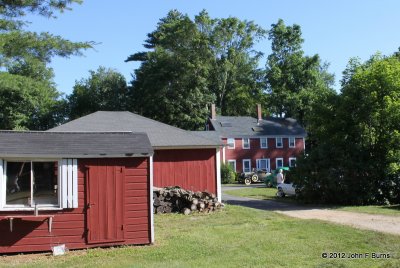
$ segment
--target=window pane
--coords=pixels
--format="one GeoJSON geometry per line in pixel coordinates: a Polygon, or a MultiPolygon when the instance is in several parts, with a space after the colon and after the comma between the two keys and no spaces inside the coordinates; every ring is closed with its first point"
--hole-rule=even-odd
{"type": "Polygon", "coordinates": [[[31,206],[31,162],[8,162],[6,167],[7,171],[6,173],[7,181],[6,204],[9,205],[22,205],[31,206]]]}
{"type": "Polygon", "coordinates": [[[57,183],[58,163],[56,162],[33,162],[33,174],[34,190],[33,197],[35,204],[58,204],[58,187],[57,183]]]}

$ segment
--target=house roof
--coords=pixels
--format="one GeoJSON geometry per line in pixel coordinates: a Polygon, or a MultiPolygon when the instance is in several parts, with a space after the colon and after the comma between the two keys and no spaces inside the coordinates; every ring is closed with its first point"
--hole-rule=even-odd
{"type": "Polygon", "coordinates": [[[0,156],[5,157],[27,157],[31,156],[38,157],[85,158],[92,157],[116,157],[149,156],[153,154],[153,150],[149,140],[145,133],[120,132],[55,132],[31,131],[0,131],[0,156]]]}
{"type": "Polygon", "coordinates": [[[209,119],[215,131],[222,137],[244,137],[242,138],[258,136],[290,136],[305,137],[307,132],[300,126],[296,120],[291,118],[283,118],[269,117],[259,121],[255,118],[247,116],[217,116],[216,119],[209,119]]]}
{"type": "Polygon", "coordinates": [[[216,147],[221,145],[214,140],[195,135],[191,132],[156,121],[130,112],[99,111],[69,122],[49,130],[50,132],[57,131],[67,132],[74,131],[122,131],[145,132],[148,136],[152,146],[157,148],[162,147],[200,147],[216,147]]]}
{"type": "Polygon", "coordinates": [[[213,140],[217,143],[220,143],[222,146],[221,142],[221,138],[222,138],[220,134],[214,131],[192,131],[190,132],[198,136],[212,140],[213,140]]]}

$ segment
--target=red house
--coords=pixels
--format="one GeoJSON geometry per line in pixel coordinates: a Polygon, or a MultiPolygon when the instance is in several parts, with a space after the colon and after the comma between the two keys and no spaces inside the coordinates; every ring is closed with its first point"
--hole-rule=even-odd
{"type": "Polygon", "coordinates": [[[220,153],[221,141],[209,139],[197,135],[193,133],[129,112],[113,112],[99,111],[69,122],[65,124],[49,130],[50,132],[55,131],[69,132],[84,131],[122,131],[145,132],[148,136],[151,144],[154,150],[154,186],[160,187],[173,186],[179,186],[183,188],[195,191],[208,191],[216,194],[220,200],[221,198],[220,169],[220,153]]]}
{"type": "Polygon", "coordinates": [[[49,251],[52,247],[63,244],[72,249],[129,244],[151,244],[154,240],[152,201],[152,161],[153,149],[145,133],[119,132],[97,133],[23,132],[0,131],[0,253],[9,253],[35,251],[49,251]]]}
{"type": "Polygon", "coordinates": [[[283,166],[294,166],[296,162],[296,158],[304,151],[306,133],[304,129],[299,125],[295,119],[274,117],[262,118],[261,105],[257,105],[257,112],[258,118],[246,116],[216,116],[215,105],[212,105],[211,118],[209,118],[206,126],[207,130],[214,132],[222,141],[225,145],[222,150],[221,159],[224,163],[229,163],[236,172],[249,172],[254,169],[264,169],[268,171],[276,169],[283,166]]]}

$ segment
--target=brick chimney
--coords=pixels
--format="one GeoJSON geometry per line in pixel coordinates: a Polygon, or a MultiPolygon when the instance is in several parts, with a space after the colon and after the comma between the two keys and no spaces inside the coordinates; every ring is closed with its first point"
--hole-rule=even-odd
{"type": "Polygon", "coordinates": [[[262,119],[262,113],[261,104],[257,104],[257,121],[259,124],[262,119]]]}
{"type": "Polygon", "coordinates": [[[216,108],[215,104],[211,104],[211,119],[215,120],[216,118],[216,108]]]}

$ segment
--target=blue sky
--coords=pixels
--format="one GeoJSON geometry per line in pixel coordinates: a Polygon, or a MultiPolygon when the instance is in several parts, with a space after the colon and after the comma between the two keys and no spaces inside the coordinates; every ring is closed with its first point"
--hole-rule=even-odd
{"type": "MultiPolygon", "coordinates": [[[[329,71],[336,76],[336,87],[338,90],[342,71],[351,57],[359,57],[364,61],[377,51],[387,55],[397,51],[400,44],[400,1],[394,0],[382,0],[378,1],[366,0],[337,0],[333,1],[315,0],[278,0],[274,1],[260,0],[191,0],[164,0],[142,1],[116,0],[112,1],[84,0],[83,5],[73,5],[73,10],[60,15],[55,20],[35,17],[28,18],[32,23],[28,29],[36,31],[47,31],[53,34],[59,35],[72,41],[94,41],[100,43],[92,50],[86,51],[84,57],[71,57],[70,59],[54,58],[51,65],[55,72],[55,81],[59,90],[67,94],[71,93],[75,81],[89,76],[89,70],[95,70],[100,66],[112,68],[122,73],[128,81],[132,80],[131,75],[138,64],[131,62],[125,64],[124,60],[130,55],[139,51],[144,51],[143,44],[147,34],[155,29],[158,21],[167,14],[169,10],[174,9],[187,14],[192,18],[205,8],[213,18],[219,18],[233,16],[244,20],[253,21],[265,29],[269,29],[271,24],[276,23],[281,17],[287,25],[297,24],[301,26],[304,40],[303,49],[307,55],[319,54],[322,60],[330,64],[329,71]]],[[[264,52],[266,57],[270,52],[270,41],[266,39],[259,43],[256,48],[264,52]]]]}

